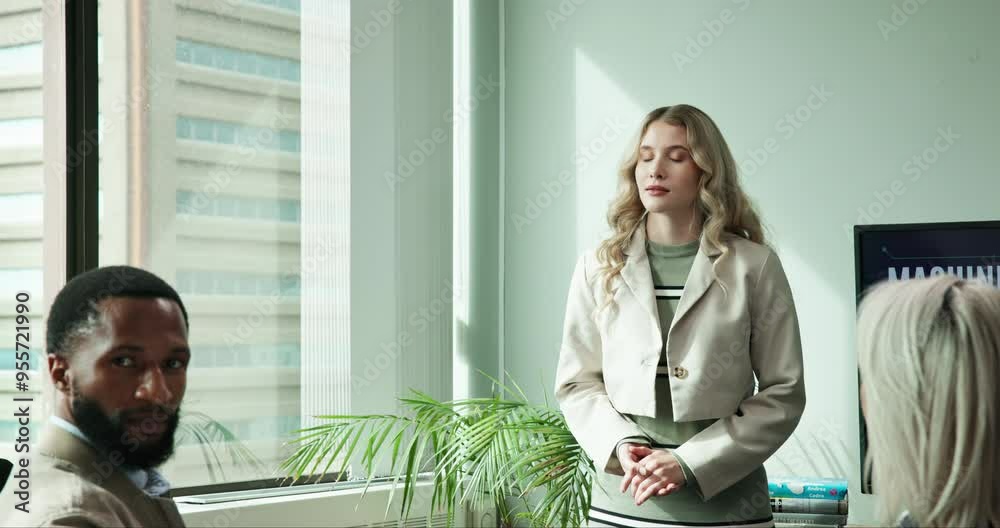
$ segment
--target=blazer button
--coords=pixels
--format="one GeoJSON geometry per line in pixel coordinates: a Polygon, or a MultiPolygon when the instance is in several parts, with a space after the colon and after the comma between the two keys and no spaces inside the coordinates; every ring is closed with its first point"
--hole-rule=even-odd
{"type": "Polygon", "coordinates": [[[684,379],[688,376],[688,371],[684,367],[678,366],[674,368],[674,375],[679,379],[684,379]]]}

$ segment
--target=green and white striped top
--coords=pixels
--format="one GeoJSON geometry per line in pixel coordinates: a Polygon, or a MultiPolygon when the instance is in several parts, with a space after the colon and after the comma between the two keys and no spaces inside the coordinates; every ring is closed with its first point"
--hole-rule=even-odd
{"type": "MultiPolygon", "coordinates": [[[[598,471],[593,486],[591,509],[588,516],[590,526],[630,527],[635,526],[664,528],[697,526],[754,528],[773,526],[765,471],[762,466],[733,486],[707,501],[703,500],[696,479],[683,460],[678,459],[687,480],[686,486],[667,496],[650,498],[642,506],[636,506],[630,491],[623,494],[618,491],[622,477],[598,471]]],[[[656,384],[656,418],[626,414],[646,436],[626,438],[619,443],[628,441],[651,444],[653,448],[673,449],[714,423],[715,419],[686,422],[673,421],[669,384],[671,379],[666,368],[665,344],[673,317],[684,291],[684,286],[700,245],[700,240],[680,245],[665,245],[647,241],[647,250],[664,347],[659,361],[663,372],[658,372],[656,384]]]]}

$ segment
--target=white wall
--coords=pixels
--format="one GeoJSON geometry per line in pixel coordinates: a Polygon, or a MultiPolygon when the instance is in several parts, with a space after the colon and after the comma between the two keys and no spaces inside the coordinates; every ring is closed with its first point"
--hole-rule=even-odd
{"type": "Polygon", "coordinates": [[[997,65],[1000,40],[992,27],[1000,14],[1000,4],[987,0],[941,1],[796,1],[714,0],[708,1],[506,0],[506,114],[505,365],[532,397],[550,396],[566,293],[575,255],[601,240],[616,167],[644,112],[661,105],[690,102],[714,117],[744,169],[744,184],[772,230],[772,241],[783,261],[793,289],[802,328],[809,402],[797,434],[768,464],[769,473],[849,477],[852,523],[875,522],[871,498],[860,494],[853,253],[850,228],[866,210],[862,223],[929,222],[997,219],[1000,181],[992,171],[998,161],[994,125],[1000,115],[992,98],[1000,81],[997,65]],[[912,158],[924,156],[936,160],[919,170],[912,158]],[[941,130],[954,132],[952,142],[937,139],[941,130]],[[797,129],[786,116],[800,113],[797,129]],[[565,184],[558,179],[563,170],[571,172],[565,184]]]}

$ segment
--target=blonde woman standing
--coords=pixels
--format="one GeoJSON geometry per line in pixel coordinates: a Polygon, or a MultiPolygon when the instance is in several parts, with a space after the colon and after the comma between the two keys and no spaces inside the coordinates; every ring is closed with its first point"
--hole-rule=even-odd
{"type": "Polygon", "coordinates": [[[868,427],[869,448],[865,463],[865,474],[871,476],[883,526],[895,522],[901,526],[938,527],[1000,527],[1000,486],[995,479],[1000,467],[1000,454],[996,451],[1000,437],[1000,383],[1000,291],[987,284],[945,276],[879,284],[865,296],[859,312],[858,343],[862,406],[868,427]]]}
{"type": "Polygon", "coordinates": [[[791,435],[804,409],[805,397],[799,329],[791,292],[780,262],[765,242],[759,218],[739,184],[735,161],[719,129],[705,113],[687,104],[654,109],[643,121],[637,141],[619,173],[619,190],[607,216],[613,233],[596,251],[582,255],[572,278],[556,380],[556,397],[574,436],[597,467],[588,517],[593,526],[726,526],[757,527],[773,525],[763,463],[791,435]]]}

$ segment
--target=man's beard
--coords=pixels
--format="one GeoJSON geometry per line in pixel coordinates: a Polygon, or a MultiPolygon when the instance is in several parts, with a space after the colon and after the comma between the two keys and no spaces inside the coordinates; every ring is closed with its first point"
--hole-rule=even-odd
{"type": "Polygon", "coordinates": [[[172,456],[174,449],[174,435],[178,425],[180,408],[174,413],[163,407],[154,405],[126,411],[120,411],[111,416],[106,415],[97,402],[74,391],[71,404],[71,412],[78,428],[101,451],[110,456],[117,452],[125,465],[146,469],[158,467],[172,456]],[[165,431],[157,438],[143,433],[141,427],[139,432],[130,432],[128,425],[130,418],[152,414],[153,418],[145,418],[156,423],[165,422],[165,431]]]}

